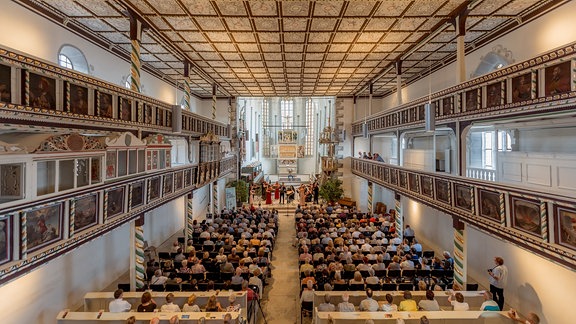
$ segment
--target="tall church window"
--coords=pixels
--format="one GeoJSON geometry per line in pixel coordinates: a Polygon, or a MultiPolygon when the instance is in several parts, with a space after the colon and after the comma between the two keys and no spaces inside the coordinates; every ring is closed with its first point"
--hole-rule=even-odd
{"type": "Polygon", "coordinates": [[[306,98],[305,113],[306,132],[305,143],[305,156],[312,156],[314,152],[313,153],[314,147],[314,114],[317,109],[317,103],[313,102],[312,98],[306,98]]]}
{"type": "Polygon", "coordinates": [[[262,136],[262,138],[263,156],[268,157],[270,156],[270,135],[265,132],[270,132],[270,128],[268,128],[269,124],[269,101],[266,99],[263,100],[262,109],[262,127],[264,132],[264,136],[262,136]]]}
{"type": "Polygon", "coordinates": [[[280,102],[281,118],[281,122],[282,128],[286,129],[290,129],[293,128],[294,105],[294,101],[291,99],[282,99],[280,102]]]}

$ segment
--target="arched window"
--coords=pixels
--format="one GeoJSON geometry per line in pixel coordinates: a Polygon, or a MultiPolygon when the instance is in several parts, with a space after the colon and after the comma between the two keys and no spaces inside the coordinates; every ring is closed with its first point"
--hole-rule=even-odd
{"type": "Polygon", "coordinates": [[[72,61],[64,54],[59,54],[59,62],[58,62],[60,66],[71,69],[75,69],[74,68],[72,61]]]}
{"type": "Polygon", "coordinates": [[[76,71],[88,74],[90,70],[88,63],[84,54],[76,47],[68,44],[61,47],[58,53],[58,62],[60,66],[67,68],[72,69],[76,71]]]}
{"type": "Polygon", "coordinates": [[[500,45],[498,45],[493,48],[491,52],[487,53],[485,56],[481,57],[480,62],[477,67],[475,71],[471,75],[472,78],[492,72],[510,64],[514,62],[514,60],[512,56],[512,52],[508,50],[500,45]]]}

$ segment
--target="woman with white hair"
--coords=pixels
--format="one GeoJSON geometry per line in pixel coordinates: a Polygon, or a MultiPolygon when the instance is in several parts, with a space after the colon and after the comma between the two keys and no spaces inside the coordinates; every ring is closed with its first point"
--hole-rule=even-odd
{"type": "Polygon", "coordinates": [[[233,293],[228,297],[229,305],[225,310],[227,312],[236,312],[240,311],[240,304],[236,303],[236,295],[237,294],[233,293]]]}

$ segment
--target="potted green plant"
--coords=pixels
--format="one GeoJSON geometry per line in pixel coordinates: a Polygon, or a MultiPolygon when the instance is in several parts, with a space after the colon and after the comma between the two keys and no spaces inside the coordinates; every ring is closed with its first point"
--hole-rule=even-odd
{"type": "Polygon", "coordinates": [[[329,178],[320,186],[319,191],[319,195],[326,201],[330,204],[333,204],[338,201],[342,197],[344,192],[342,188],[342,181],[336,178],[329,178]]]}
{"type": "Polygon", "coordinates": [[[242,180],[236,180],[238,181],[233,181],[227,184],[227,187],[235,187],[236,189],[236,197],[237,205],[238,207],[242,206],[243,203],[248,201],[248,183],[242,180]]]}

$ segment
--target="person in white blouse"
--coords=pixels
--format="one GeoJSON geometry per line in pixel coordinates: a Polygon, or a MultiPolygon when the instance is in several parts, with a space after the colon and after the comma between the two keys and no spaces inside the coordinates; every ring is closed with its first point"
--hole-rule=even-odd
{"type": "Polygon", "coordinates": [[[113,313],[127,312],[131,310],[132,306],[129,302],[123,300],[123,290],[121,289],[117,289],[114,293],[114,297],[115,299],[109,303],[109,311],[113,313]]]}
{"type": "Polygon", "coordinates": [[[169,293],[166,297],[166,304],[162,305],[161,308],[161,312],[179,312],[181,311],[179,306],[173,303],[174,298],[174,294],[173,293],[169,293]]]}

